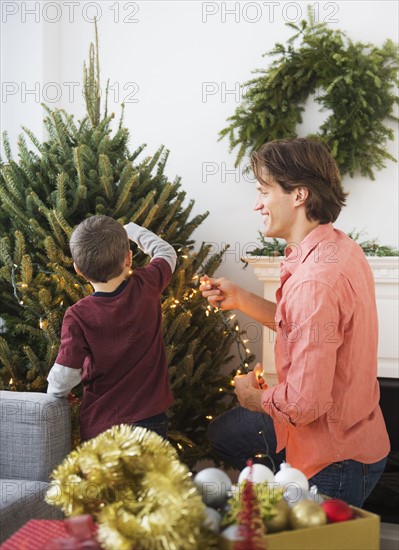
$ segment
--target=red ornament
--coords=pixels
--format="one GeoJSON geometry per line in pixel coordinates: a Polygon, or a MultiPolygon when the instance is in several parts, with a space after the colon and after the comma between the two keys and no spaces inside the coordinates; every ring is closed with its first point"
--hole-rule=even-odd
{"type": "Polygon", "coordinates": [[[331,499],[322,503],[321,506],[326,514],[329,522],[335,522],[346,521],[352,519],[354,515],[353,509],[344,501],[339,499],[331,499]]]}

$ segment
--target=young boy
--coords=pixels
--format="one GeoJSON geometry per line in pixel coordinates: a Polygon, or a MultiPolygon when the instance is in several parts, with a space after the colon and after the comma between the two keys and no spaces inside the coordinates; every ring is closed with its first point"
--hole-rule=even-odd
{"type": "Polygon", "coordinates": [[[56,361],[49,374],[47,392],[59,397],[65,397],[71,389],[82,381],[84,390],[80,415],[81,438],[86,441],[114,425],[124,423],[139,425],[153,430],[166,438],[167,420],[165,411],[173,402],[168,373],[165,348],[162,337],[162,318],[160,298],[161,294],[170,281],[176,264],[176,254],[172,246],[148,230],[131,222],[124,227],[108,216],[92,216],[78,225],[71,236],[70,247],[76,272],[86,278],[94,288],[94,293],[80,300],[66,311],[63,321],[60,346],[56,361]],[[132,253],[129,246],[129,239],[135,242],[143,252],[151,256],[150,264],[131,273],[132,253]]]}

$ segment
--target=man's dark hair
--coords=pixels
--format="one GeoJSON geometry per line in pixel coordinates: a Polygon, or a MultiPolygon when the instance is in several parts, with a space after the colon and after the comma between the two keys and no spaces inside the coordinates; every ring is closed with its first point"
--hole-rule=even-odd
{"type": "Polygon", "coordinates": [[[124,261],[129,249],[129,241],[126,231],[123,226],[113,219],[107,216],[101,215],[97,215],[86,219],[79,224],[72,233],[70,240],[70,248],[73,260],[86,279],[93,282],[107,282],[111,279],[116,277],[122,273],[124,261]]]}
{"type": "Polygon", "coordinates": [[[290,193],[299,187],[308,188],[309,194],[306,203],[306,217],[312,221],[316,220],[323,224],[335,221],[345,203],[347,193],[344,192],[338,167],[325,144],[317,140],[302,138],[277,140],[266,143],[251,155],[252,168],[259,183],[267,186],[266,178],[270,178],[282,187],[285,193],[290,193]]]}

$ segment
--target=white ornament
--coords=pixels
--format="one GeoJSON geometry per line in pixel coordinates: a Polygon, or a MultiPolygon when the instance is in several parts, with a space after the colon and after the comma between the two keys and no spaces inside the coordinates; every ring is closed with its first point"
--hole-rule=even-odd
{"type": "Polygon", "coordinates": [[[233,483],[235,484],[232,484],[231,490],[228,496],[231,497],[236,497],[240,492],[240,487],[238,483],[233,483]]]}
{"type": "Polygon", "coordinates": [[[280,487],[288,489],[288,486],[293,486],[291,487],[297,488],[303,491],[309,491],[309,483],[305,475],[299,470],[291,467],[289,463],[283,462],[280,467],[280,471],[276,473],[275,478],[275,482],[279,484],[280,487]]]}
{"type": "Polygon", "coordinates": [[[324,501],[323,497],[319,494],[316,486],[312,486],[309,491],[305,491],[296,485],[290,484],[289,485],[284,492],[283,496],[285,500],[289,505],[291,507],[297,503],[304,500],[310,500],[319,504],[320,504],[324,501]]]}
{"type": "Polygon", "coordinates": [[[309,499],[319,504],[321,504],[324,502],[324,498],[322,497],[318,491],[318,487],[315,485],[314,485],[310,487],[309,494],[309,499]]]}
{"type": "Polygon", "coordinates": [[[217,508],[223,505],[227,497],[227,493],[231,491],[232,485],[231,481],[225,472],[217,468],[205,468],[198,473],[193,480],[199,491],[205,504],[213,508],[217,508]]]}
{"type": "Polygon", "coordinates": [[[256,463],[251,466],[252,467],[246,466],[241,472],[238,479],[239,486],[244,480],[249,479],[254,483],[261,483],[266,482],[270,483],[274,482],[274,475],[272,471],[266,466],[262,464],[256,463]]]}
{"type": "Polygon", "coordinates": [[[239,525],[235,524],[228,526],[225,530],[222,531],[221,536],[223,538],[230,541],[239,541],[243,540],[243,538],[239,533],[239,525]]]}
{"type": "Polygon", "coordinates": [[[205,519],[203,523],[204,527],[215,533],[219,533],[220,529],[221,518],[221,514],[216,510],[215,509],[210,507],[206,507],[205,510],[205,519]]]}

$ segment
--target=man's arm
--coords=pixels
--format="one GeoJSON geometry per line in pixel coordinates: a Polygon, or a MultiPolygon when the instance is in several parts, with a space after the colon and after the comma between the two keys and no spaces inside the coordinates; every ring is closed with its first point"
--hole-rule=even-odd
{"type": "Polygon", "coordinates": [[[276,304],[248,291],[228,280],[224,278],[214,279],[204,276],[201,280],[201,284],[200,289],[202,293],[203,297],[207,298],[210,304],[223,310],[238,309],[253,319],[259,322],[273,330],[276,330],[275,322],[276,304]]]}
{"type": "MultiPolygon", "coordinates": [[[[289,308],[287,307],[285,324],[280,327],[277,338],[285,340],[285,353],[289,358],[290,363],[285,381],[262,392],[262,404],[265,411],[275,419],[295,425],[306,425],[327,414],[332,421],[331,411],[335,410],[332,392],[336,371],[338,351],[343,344],[345,322],[343,318],[338,296],[335,291],[326,284],[319,281],[308,280],[290,291],[289,308]]],[[[334,412],[338,419],[341,410],[334,412]]]]}
{"type": "Polygon", "coordinates": [[[130,222],[124,226],[130,240],[136,243],[142,251],[153,259],[158,258],[163,258],[170,266],[172,273],[174,272],[176,264],[176,253],[173,247],[168,243],[150,231],[132,222],[130,222]]]}
{"type": "Polygon", "coordinates": [[[78,385],[81,381],[81,369],[77,369],[68,367],[55,363],[50,371],[47,379],[49,383],[47,389],[47,393],[52,394],[56,397],[66,397],[72,389],[74,387],[78,385]]]}

